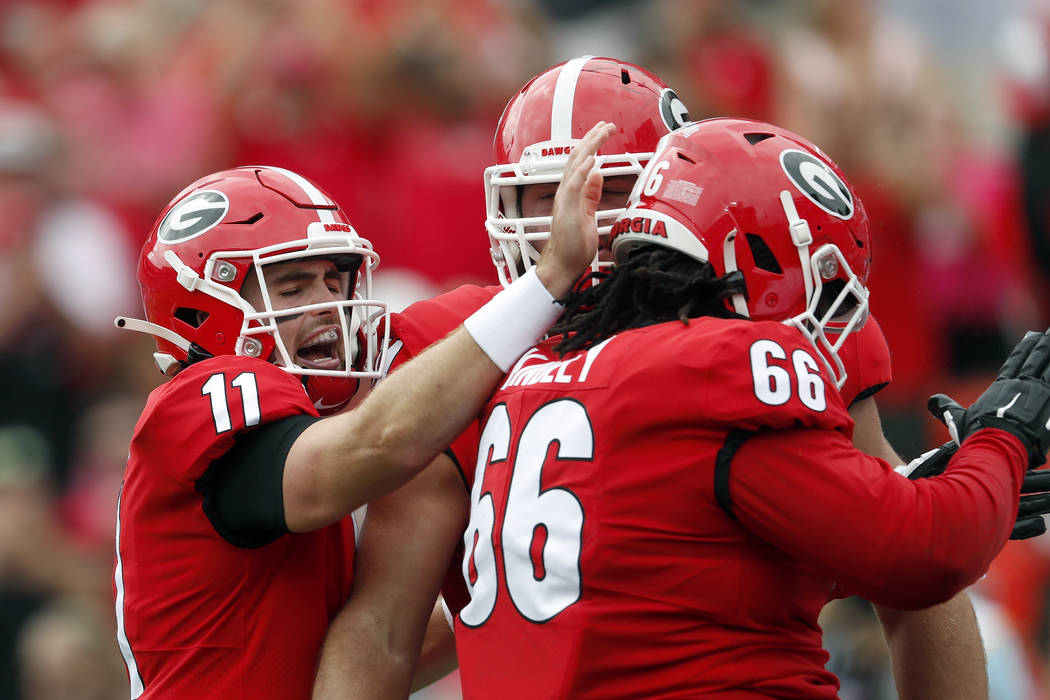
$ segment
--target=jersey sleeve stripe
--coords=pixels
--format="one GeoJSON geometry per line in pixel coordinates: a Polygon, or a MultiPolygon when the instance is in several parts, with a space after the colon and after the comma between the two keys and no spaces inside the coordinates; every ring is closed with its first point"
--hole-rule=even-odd
{"type": "Polygon", "coordinates": [[[732,429],[728,433],[723,444],[716,456],[714,472],[714,492],[717,503],[731,518],[735,518],[732,508],[729,485],[730,469],[733,458],[738,450],[754,432],[741,429],[732,429]]]}

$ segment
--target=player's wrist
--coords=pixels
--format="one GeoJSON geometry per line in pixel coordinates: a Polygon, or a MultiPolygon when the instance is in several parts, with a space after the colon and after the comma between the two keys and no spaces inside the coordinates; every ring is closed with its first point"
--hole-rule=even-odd
{"type": "Polygon", "coordinates": [[[536,268],[532,268],[464,321],[464,327],[480,348],[503,372],[507,372],[524,352],[541,340],[563,311],[563,307],[557,303],[553,294],[539,278],[536,268]]]}
{"type": "Polygon", "coordinates": [[[948,463],[959,447],[954,441],[949,441],[924,453],[907,464],[894,468],[897,472],[913,480],[939,475],[944,472],[948,463]]]}
{"type": "Polygon", "coordinates": [[[583,270],[571,269],[553,258],[540,259],[534,269],[536,276],[543,286],[554,299],[563,298],[570,292],[573,286],[582,274],[583,270]]]}
{"type": "Polygon", "coordinates": [[[1022,447],[1029,457],[1029,467],[1033,468],[1039,466],[1045,462],[1045,455],[1039,449],[1038,440],[1033,438],[1024,427],[1004,418],[1000,418],[989,414],[978,419],[975,429],[971,430],[970,435],[976,434],[982,429],[994,429],[1001,430],[1010,434],[1020,442],[1022,447]]]}

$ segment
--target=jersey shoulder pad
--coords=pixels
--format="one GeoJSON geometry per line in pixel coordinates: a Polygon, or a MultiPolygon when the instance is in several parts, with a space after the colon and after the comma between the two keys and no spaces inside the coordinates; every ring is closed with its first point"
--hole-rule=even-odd
{"type": "Polygon", "coordinates": [[[226,452],[241,431],[298,414],[317,416],[317,412],[309,400],[299,378],[268,362],[253,358],[230,356],[220,356],[192,364],[152,393],[136,427],[133,445],[138,449],[165,456],[157,461],[172,464],[177,471],[194,472],[226,452]]]}
{"type": "Polygon", "coordinates": [[[413,357],[454,330],[469,316],[499,292],[503,288],[496,286],[463,285],[457,288],[428,300],[414,303],[401,312],[391,315],[391,339],[401,341],[404,350],[399,354],[413,357]]]}
{"type": "Polygon", "coordinates": [[[852,423],[842,399],[815,348],[797,329],[778,322],[763,322],[712,319],[706,324],[690,323],[697,326],[696,346],[685,351],[702,362],[701,400],[710,422],[724,427],[745,429],[811,427],[850,431],[852,423]]]}
{"type": "Polygon", "coordinates": [[[875,318],[871,315],[863,327],[848,337],[839,352],[846,374],[846,380],[840,392],[846,405],[850,406],[857,401],[871,397],[892,381],[892,366],[890,350],[884,334],[875,318]]]}

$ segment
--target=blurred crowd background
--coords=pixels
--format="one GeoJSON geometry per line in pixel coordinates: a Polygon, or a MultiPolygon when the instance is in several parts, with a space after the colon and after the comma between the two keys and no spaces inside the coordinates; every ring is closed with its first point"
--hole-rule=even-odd
{"type": "MultiPolygon", "coordinates": [[[[680,94],[692,117],[742,116],[774,121],[815,141],[849,173],[873,220],[872,307],[893,349],[895,382],[878,396],[889,437],[908,458],[946,438],[922,407],[933,390],[972,400],[1025,329],[1050,326],[1050,2],[1035,0],[802,0],[793,2],[706,0],[3,0],[0,14],[0,698],[35,700],[114,700],[127,697],[126,675],[115,642],[110,586],[115,506],[131,430],[148,392],[163,379],[152,366],[150,339],[114,329],[113,315],[140,313],[134,261],[157,213],[183,186],[205,173],[233,165],[266,163],[299,171],[326,187],[382,256],[377,295],[398,307],[465,282],[495,282],[483,227],[482,170],[491,163],[491,138],[503,106],[528,77],[578,54],[608,55],[638,63],[659,75],[680,94]]],[[[1049,538],[1009,545],[986,578],[972,588],[988,650],[994,699],[1050,699],[1050,542],[1049,538]]],[[[843,679],[842,700],[895,698],[880,631],[866,602],[852,600],[830,606],[824,619],[832,667],[843,679]]],[[[418,698],[458,698],[454,675],[418,698]]]]}

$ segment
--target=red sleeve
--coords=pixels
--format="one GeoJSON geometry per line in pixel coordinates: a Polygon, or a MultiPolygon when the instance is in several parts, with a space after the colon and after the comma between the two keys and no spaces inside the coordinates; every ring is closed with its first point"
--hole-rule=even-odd
{"type": "Polygon", "coordinates": [[[943,476],[913,481],[897,474],[889,464],[857,451],[840,432],[796,430],[758,432],[743,444],[731,461],[730,496],[733,512],[743,525],[778,548],[824,572],[849,590],[878,604],[905,609],[923,608],[945,601],[981,576],[1006,542],[1016,518],[1020,484],[1028,459],[1018,440],[1004,431],[989,429],[973,434],[956,454],[943,476]]]}
{"type": "Polygon", "coordinates": [[[473,285],[463,285],[451,291],[428,300],[421,301],[411,305],[403,311],[391,316],[391,340],[400,341],[403,347],[391,366],[396,366],[419,354],[430,345],[445,337],[459,326],[464,320],[501,290],[499,286],[480,287],[473,285]]]}
{"type": "Polygon", "coordinates": [[[213,461],[228,452],[239,432],[298,414],[318,416],[298,378],[270,363],[258,359],[232,356],[220,356],[191,365],[151,394],[136,430],[135,441],[144,454],[152,454],[155,465],[167,465],[175,478],[198,479],[213,461]]]}
{"type": "Polygon", "coordinates": [[[891,355],[886,338],[873,315],[860,330],[853,333],[847,338],[839,354],[846,372],[846,381],[840,392],[847,407],[858,401],[872,396],[892,381],[891,355]]]}

